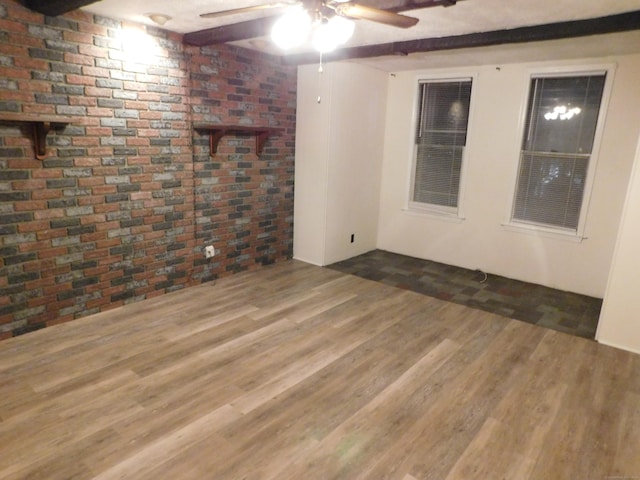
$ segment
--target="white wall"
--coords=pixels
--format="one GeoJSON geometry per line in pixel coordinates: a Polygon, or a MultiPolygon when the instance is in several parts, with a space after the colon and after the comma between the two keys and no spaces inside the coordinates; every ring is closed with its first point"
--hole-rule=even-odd
{"type": "Polygon", "coordinates": [[[300,66],[298,72],[294,224],[294,258],[318,265],[327,265],[375,249],[377,240],[380,179],[383,145],[387,79],[387,74],[369,67],[347,63],[326,64],[321,79],[316,65],[300,66]],[[353,233],[354,243],[349,242],[353,233]],[[322,102],[316,102],[319,95],[322,102]]]}
{"type": "Polygon", "coordinates": [[[639,140],[636,158],[625,205],[606,292],[600,317],[596,338],[599,342],[640,353],[640,302],[638,302],[638,289],[640,285],[640,257],[638,250],[640,243],[640,142],[639,140]]]}
{"type": "Polygon", "coordinates": [[[461,69],[408,71],[397,73],[389,80],[377,247],[381,249],[473,269],[479,268],[490,273],[602,298],[604,293],[640,125],[640,54],[616,57],[553,63],[490,65],[461,69]],[[524,233],[504,227],[513,192],[522,132],[521,127],[532,67],[540,67],[612,63],[617,64],[584,235],[585,239],[580,242],[543,234],[524,233]],[[418,76],[431,74],[477,75],[473,87],[474,112],[470,121],[466,162],[464,167],[462,210],[465,219],[458,223],[407,211],[413,143],[414,100],[418,76]]]}
{"type": "MultiPolygon", "coordinates": [[[[294,193],[294,258],[317,265],[324,265],[327,206],[328,156],[329,140],[329,124],[331,100],[330,79],[319,82],[317,69],[300,67],[297,73],[297,93],[296,131],[294,193]],[[321,104],[315,101],[319,95],[322,99],[321,104]]],[[[322,77],[330,76],[325,73],[322,77]]]]}

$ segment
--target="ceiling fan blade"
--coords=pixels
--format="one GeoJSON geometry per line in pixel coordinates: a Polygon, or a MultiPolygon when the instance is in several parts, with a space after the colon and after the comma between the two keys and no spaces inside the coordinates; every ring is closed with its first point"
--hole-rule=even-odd
{"type": "Polygon", "coordinates": [[[242,7],[219,11],[201,14],[200,15],[201,18],[214,18],[238,14],[247,13],[265,10],[281,8],[288,7],[298,2],[275,2],[277,3],[272,3],[242,7]]]}
{"type": "Polygon", "coordinates": [[[413,26],[418,23],[418,19],[416,18],[396,13],[376,8],[362,5],[352,2],[347,2],[335,4],[331,7],[340,15],[356,19],[362,19],[401,28],[408,28],[413,26]]]}

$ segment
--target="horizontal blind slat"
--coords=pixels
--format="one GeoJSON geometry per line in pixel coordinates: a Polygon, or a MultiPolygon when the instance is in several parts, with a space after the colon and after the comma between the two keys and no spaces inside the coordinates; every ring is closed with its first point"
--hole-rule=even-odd
{"type": "Polygon", "coordinates": [[[548,77],[532,79],[515,196],[512,219],[526,223],[577,230],[581,211],[585,185],[604,85],[605,75],[584,75],[584,76],[552,78],[548,77]],[[573,109],[573,115],[562,118],[560,112],[566,112],[573,109]]]}
{"type": "Polygon", "coordinates": [[[462,158],[466,141],[468,117],[471,89],[471,80],[464,79],[459,81],[437,82],[425,82],[420,85],[420,107],[418,127],[416,138],[416,151],[413,194],[412,201],[417,202],[457,208],[462,158]]]}

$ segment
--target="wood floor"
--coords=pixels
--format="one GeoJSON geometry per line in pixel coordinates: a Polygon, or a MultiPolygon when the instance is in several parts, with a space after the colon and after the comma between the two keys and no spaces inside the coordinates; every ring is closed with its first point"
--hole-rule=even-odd
{"type": "Polygon", "coordinates": [[[0,479],[233,479],[388,479],[409,480],[438,479],[605,479],[609,477],[640,477],[640,356],[602,346],[594,342],[325,269],[293,261],[239,275],[0,342],[0,479]]]}

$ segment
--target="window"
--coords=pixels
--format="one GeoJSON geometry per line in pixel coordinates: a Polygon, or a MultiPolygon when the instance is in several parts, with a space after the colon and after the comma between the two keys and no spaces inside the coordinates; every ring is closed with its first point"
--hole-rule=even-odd
{"type": "Polygon", "coordinates": [[[527,224],[571,232],[578,231],[595,136],[605,83],[606,73],[571,76],[543,77],[532,78],[531,83],[516,188],[511,217],[512,222],[527,224]]]}
{"type": "Polygon", "coordinates": [[[457,213],[459,204],[460,182],[464,151],[466,143],[472,81],[469,77],[465,79],[438,81],[427,81],[419,83],[419,104],[412,188],[410,206],[421,208],[425,207],[445,213],[457,213]]]}

